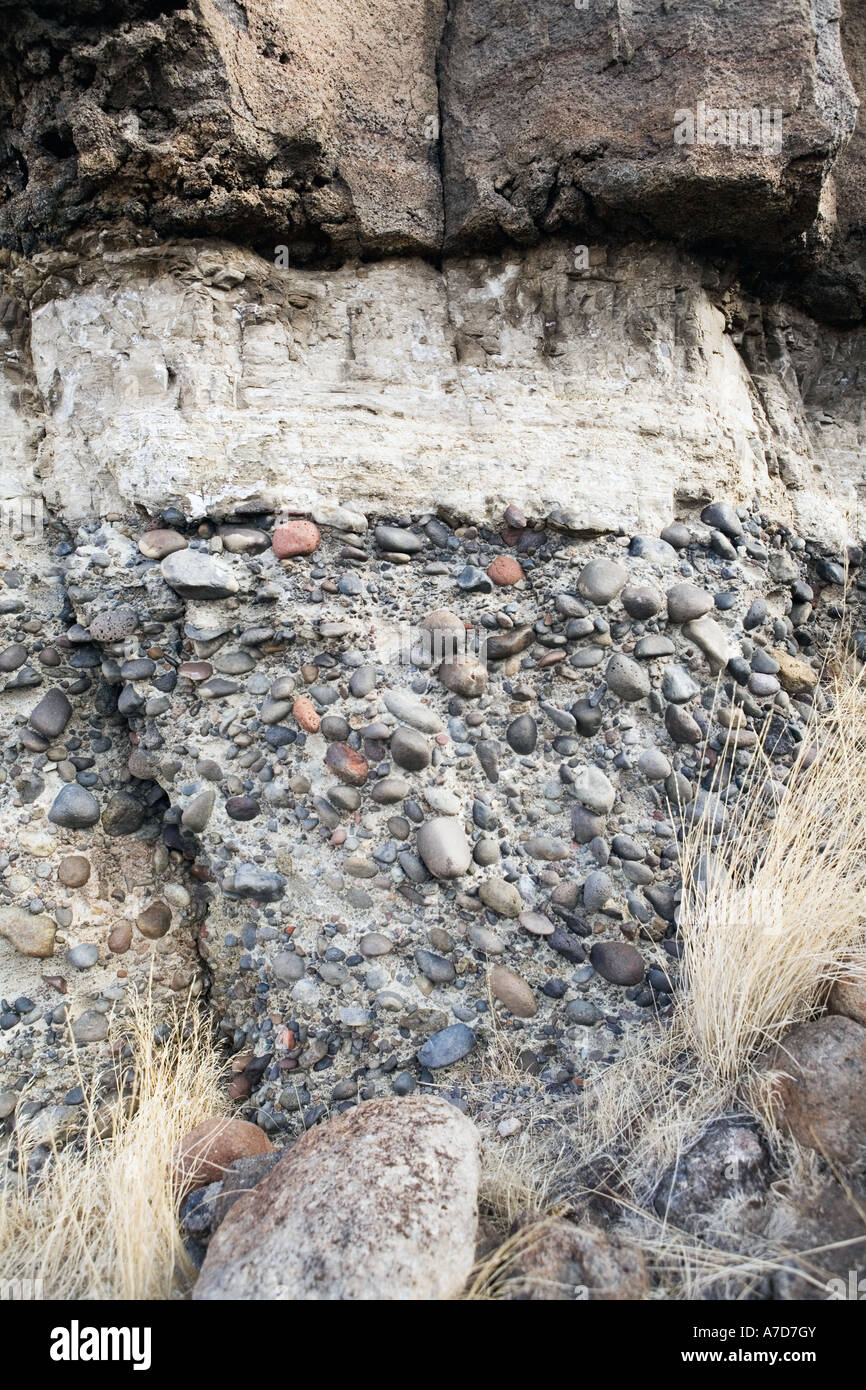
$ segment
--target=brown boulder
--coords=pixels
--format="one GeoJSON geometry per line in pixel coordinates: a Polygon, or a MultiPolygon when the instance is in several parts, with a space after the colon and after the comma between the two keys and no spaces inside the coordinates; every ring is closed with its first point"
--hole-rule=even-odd
{"type": "Polygon", "coordinates": [[[766,1070],[779,1074],[775,1096],[779,1117],[798,1142],[821,1153],[831,1162],[851,1165],[866,1152],[866,1029],[852,1019],[839,1015],[827,1015],[822,1018],[793,1028],[765,1062],[766,1070]]]}
{"type": "Polygon", "coordinates": [[[835,981],[830,993],[827,1007],[831,1014],[846,1016],[866,1028],[866,979],[851,975],[835,981]]]}

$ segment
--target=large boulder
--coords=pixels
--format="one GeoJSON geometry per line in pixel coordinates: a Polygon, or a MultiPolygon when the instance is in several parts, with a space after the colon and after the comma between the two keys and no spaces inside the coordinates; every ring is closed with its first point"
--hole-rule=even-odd
{"type": "Polygon", "coordinates": [[[306,1132],[263,1182],[237,1201],[212,1239],[193,1298],[200,1300],[418,1300],[454,1298],[462,1289],[474,1260],[480,1167],[477,1130],[460,1111],[435,1096],[378,1099],[345,1111],[327,1123],[306,1132]]]}

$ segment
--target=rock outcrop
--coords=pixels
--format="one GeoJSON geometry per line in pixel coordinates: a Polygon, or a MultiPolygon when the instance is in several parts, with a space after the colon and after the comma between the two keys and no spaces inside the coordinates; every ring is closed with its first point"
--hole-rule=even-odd
{"type": "Polygon", "coordinates": [[[762,506],[811,535],[855,534],[863,482],[860,389],[864,373],[864,141],[856,119],[866,63],[863,23],[855,6],[744,3],[732,14],[705,0],[683,6],[474,0],[377,0],[348,17],[342,5],[195,0],[187,6],[127,0],[121,6],[1,5],[6,25],[0,52],[0,240],[8,250],[0,290],[0,428],[5,496],[37,493],[70,517],[173,504],[195,515],[251,501],[308,512],[337,504],[410,510],[445,504],[466,518],[490,520],[505,499],[540,517],[562,510],[580,530],[645,528],[720,492],[762,506]]]}

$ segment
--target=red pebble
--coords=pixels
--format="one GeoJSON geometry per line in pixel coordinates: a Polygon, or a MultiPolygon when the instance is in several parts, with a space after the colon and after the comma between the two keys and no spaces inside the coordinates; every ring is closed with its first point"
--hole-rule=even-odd
{"type": "Polygon", "coordinates": [[[486,571],[488,577],[498,586],[509,586],[520,582],[524,577],[524,572],[517,560],[510,556],[504,555],[499,555],[491,562],[486,571]]]}
{"type": "Polygon", "coordinates": [[[275,555],[281,559],[302,555],[311,554],[317,549],[320,543],[320,532],[313,522],[305,520],[294,520],[279,525],[274,531],[272,544],[275,555]]]}

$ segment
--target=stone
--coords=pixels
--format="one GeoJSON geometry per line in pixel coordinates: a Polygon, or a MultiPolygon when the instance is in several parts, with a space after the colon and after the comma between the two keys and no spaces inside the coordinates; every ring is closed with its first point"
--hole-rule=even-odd
{"type": "Polygon", "coordinates": [[[638,640],[634,649],[634,656],[641,660],[653,660],[663,656],[672,655],[676,649],[674,643],[667,637],[661,634],[651,634],[638,640]]]}
{"type": "Polygon", "coordinates": [[[136,925],[143,936],[150,940],[157,940],[165,936],[170,929],[172,918],[171,910],[167,903],[161,900],[156,900],[147,906],[136,918],[136,925]]]}
{"type": "Polygon", "coordinates": [[[167,584],[184,599],[217,600],[229,597],[238,592],[238,582],[228,565],[211,555],[190,549],[173,551],[160,562],[160,570],[167,584]]]}
{"type": "Polygon", "coordinates": [[[374,537],[377,544],[381,549],[387,552],[411,555],[419,553],[426,546],[424,537],[401,527],[379,524],[374,528],[374,537]]]}
{"type": "Polygon", "coordinates": [[[232,890],[240,898],[253,898],[265,902],[273,902],[282,897],[285,891],[287,880],[282,874],[267,870],[253,863],[241,863],[235,871],[232,890]]]}
{"type": "Polygon", "coordinates": [[[694,745],[700,744],[704,736],[700,726],[691,714],[681,706],[670,703],[666,705],[664,722],[666,730],[677,744],[694,745]]]}
{"type": "Polygon", "coordinates": [[[374,959],[390,953],[394,950],[394,942],[382,933],[373,931],[368,933],[360,939],[359,948],[363,956],[374,959]]]}
{"type": "Polygon", "coordinates": [[[93,1009],[84,1012],[76,1019],[72,1026],[72,1036],[77,1045],[82,1045],[104,1041],[109,1037],[109,1025],[105,1014],[97,1010],[93,1009]]]}
{"type": "Polygon", "coordinates": [[[628,586],[622,590],[620,597],[624,608],[628,615],[637,621],[645,621],[655,616],[661,609],[663,605],[663,600],[660,594],[655,590],[646,586],[628,586]]]}
{"type": "Polygon", "coordinates": [[[383,699],[387,710],[401,722],[422,733],[433,734],[441,732],[443,723],[434,710],[425,705],[416,697],[405,691],[389,691],[384,694],[383,699]]]}
{"type": "Polygon", "coordinates": [[[463,697],[476,698],[483,694],[487,688],[488,674],[486,666],[476,658],[467,657],[457,660],[444,662],[439,666],[438,677],[445,688],[463,697]]]}
{"type": "Polygon", "coordinates": [[[369,774],[369,765],[361,753],[351,747],[348,743],[336,742],[329,745],[325,758],[325,764],[342,782],[355,787],[363,786],[367,781],[369,774]]]}
{"type": "Polygon", "coordinates": [[[97,823],[100,815],[99,804],[93,794],[77,784],[72,783],[63,787],[54,799],[48,814],[48,819],[53,823],[68,829],[85,829],[97,823]]]}
{"type": "Polygon", "coordinates": [[[638,771],[651,782],[662,781],[669,776],[672,770],[671,764],[667,757],[658,748],[648,748],[642,752],[638,760],[638,771]]]}
{"type": "Polygon", "coordinates": [[[318,732],[321,720],[319,715],[310,699],[304,696],[297,696],[294,701],[292,707],[293,716],[301,728],[310,733],[318,732]]]}
{"type": "Polygon", "coordinates": [[[463,1023],[455,1023],[430,1035],[418,1051],[418,1059],[421,1065],[433,1070],[450,1065],[466,1057],[475,1046],[476,1038],[474,1032],[463,1023]]]}
{"type": "Polygon", "coordinates": [[[662,1176],[653,1199],[653,1205],[660,1218],[687,1229],[693,1228],[702,1216],[710,1216],[725,1200],[759,1195],[767,1186],[771,1177],[768,1153],[755,1126],[722,1119],[714,1123],[662,1176]]]}
{"type": "Polygon", "coordinates": [[[662,678],[662,693],[665,699],[676,704],[685,704],[700,694],[701,687],[693,678],[687,669],[678,663],[669,663],[665,668],[662,678]]]}
{"type": "Polygon", "coordinates": [[[99,951],[97,946],[91,943],[81,943],[68,950],[66,956],[67,962],[75,969],[83,971],[92,967],[99,961],[99,951]]]}
{"type": "Polygon", "coordinates": [[[272,958],[271,965],[274,977],[279,983],[285,985],[294,983],[305,976],[305,967],[303,958],[293,952],[279,952],[272,958]]]}
{"type": "Polygon", "coordinates": [[[390,751],[392,759],[399,766],[409,771],[418,771],[428,766],[431,760],[430,748],[424,736],[414,728],[398,727],[394,732],[390,741],[390,751]]]}
{"type": "Polygon", "coordinates": [[[446,958],[423,948],[417,948],[414,953],[415,963],[424,976],[434,984],[447,984],[453,982],[456,977],[456,971],[453,963],[446,958]]]}
{"type": "Polygon", "coordinates": [[[799,567],[794,559],[785,551],[772,551],[769,557],[768,568],[770,576],[774,583],[782,587],[793,586],[798,582],[800,575],[799,567]]]}
{"type": "Polygon", "coordinates": [[[120,837],[133,834],[143,826],[145,818],[145,807],[141,802],[127,792],[119,791],[110,796],[103,810],[101,820],[104,833],[111,837],[120,837]]]}
{"type": "Polygon", "coordinates": [[[532,989],[519,974],[505,966],[497,965],[491,969],[489,979],[491,993],[518,1018],[532,1018],[536,1016],[538,1008],[532,989]]]}
{"type": "Polygon", "coordinates": [[[774,650],[773,655],[779,667],[778,676],[783,690],[793,696],[809,694],[818,686],[818,673],[806,662],[782,650],[774,650]]]}
{"type": "Polygon", "coordinates": [[[67,697],[63,691],[55,687],[42,698],[30,714],[28,722],[31,728],[51,740],[57,739],[63,732],[72,716],[72,707],[67,697]]]}
{"type": "Polygon", "coordinates": [[[6,939],[19,954],[39,958],[45,958],[54,954],[56,925],[48,916],[41,914],[34,914],[14,906],[0,906],[0,936],[6,939]]]}
{"type": "Polygon", "coordinates": [[[641,983],[645,974],[645,963],[639,951],[629,943],[621,941],[598,941],[591,947],[590,960],[593,967],[600,976],[611,983],[623,986],[631,986],[641,983]]]}
{"type": "Polygon", "coordinates": [[[724,668],[730,658],[730,649],[727,637],[723,629],[710,617],[704,616],[698,619],[687,622],[682,627],[683,636],[688,640],[695,643],[704,653],[712,671],[717,672],[724,668]]]}
{"type": "Polygon", "coordinates": [[[206,788],[194,796],[182,812],[181,823],[184,828],[195,834],[201,834],[206,828],[215,804],[216,794],[214,788],[206,788]]]}
{"type": "MultiPolygon", "coordinates": [[[[378,804],[389,805],[403,800],[411,794],[412,788],[411,783],[405,778],[393,776],[380,779],[374,784],[372,790],[372,799],[378,804]]],[[[443,813],[450,814],[454,813],[449,810],[443,813]]]]}
{"type": "Polygon", "coordinates": [[[298,1301],[437,1301],[458,1297],[474,1263],[480,1169],[478,1135],[473,1125],[460,1111],[439,1097],[403,1094],[354,1105],[304,1134],[266,1177],[235,1203],[211,1240],[193,1300],[298,1301]]]}
{"type": "Polygon", "coordinates": [[[133,937],[132,926],[127,922],[122,922],[112,929],[109,935],[107,943],[109,951],[115,954],[123,954],[130,949],[133,937]]]}
{"type": "Polygon", "coordinates": [[[548,862],[555,862],[568,858],[570,851],[568,846],[563,840],[550,836],[532,836],[522,842],[522,849],[528,857],[548,862]]]}
{"type": "Polygon", "coordinates": [[[91,870],[89,861],[81,855],[72,855],[64,858],[58,866],[57,875],[59,882],[67,887],[74,888],[82,887],[88,882],[91,870]]]}
{"type": "Polygon", "coordinates": [[[596,911],[605,908],[612,898],[614,893],[612,880],[604,870],[599,869],[591,871],[583,885],[583,906],[588,911],[596,911]]]}
{"type": "Polygon", "coordinates": [[[774,1106],[780,1121],[800,1144],[818,1151],[831,1163],[849,1165],[856,1162],[866,1147],[866,1029],[849,1017],[831,1014],[791,1029],[777,1047],[765,1057],[764,1070],[775,1073],[774,1106]]]}
{"type": "Polygon", "coordinates": [[[714,607],[712,595],[688,582],[673,585],[667,592],[666,598],[669,621],[680,624],[700,618],[714,607]]]}
{"type": "Polygon", "coordinates": [[[27,649],[22,643],[13,643],[0,651],[0,672],[9,673],[21,667],[27,659],[27,649]]]}
{"type": "Polygon", "coordinates": [[[508,918],[515,918],[519,916],[524,906],[523,900],[516,886],[500,878],[492,878],[484,881],[479,888],[479,897],[484,905],[501,916],[508,918]]]}
{"type": "Polygon", "coordinates": [[[549,1218],[533,1226],[524,1226],[515,1245],[503,1291],[506,1298],[518,1301],[636,1301],[649,1297],[650,1282],[640,1249],[617,1236],[587,1225],[579,1226],[560,1218],[549,1218]]]}
{"type": "Polygon", "coordinates": [[[627,702],[636,702],[648,695],[651,687],[647,671],[632,659],[620,653],[616,653],[608,663],[605,673],[605,678],[610,689],[623,700],[627,702]]]}
{"type": "Polygon", "coordinates": [[[523,756],[529,756],[536,748],[538,732],[536,721],[529,714],[524,714],[511,721],[506,730],[506,740],[513,751],[523,756]]]}
{"type": "Polygon", "coordinates": [[[218,533],[224,548],[228,553],[251,554],[258,554],[264,552],[271,545],[271,541],[266,533],[254,527],[237,524],[228,524],[220,527],[218,533]]]}
{"type": "Polygon", "coordinates": [[[601,1020],[603,1016],[600,1010],[590,1001],[582,999],[576,999],[569,1002],[566,1006],[566,1016],[570,1024],[583,1027],[592,1027],[601,1020]]]}
{"type": "Polygon", "coordinates": [[[550,936],[555,929],[553,923],[541,913],[529,910],[520,912],[519,919],[520,925],[532,935],[541,936],[550,936]]]}
{"type": "Polygon", "coordinates": [[[866,978],[860,975],[847,974],[834,981],[828,998],[827,1007],[831,1014],[844,1015],[866,1028],[866,978]]]}
{"type": "Polygon", "coordinates": [[[188,542],[185,537],[176,531],[170,529],[159,528],[145,532],[139,539],[138,548],[141,554],[150,559],[161,560],[170,554],[188,548],[188,542]]]}
{"type": "Polygon", "coordinates": [[[721,532],[729,538],[737,538],[743,535],[743,526],[733,507],[727,501],[717,501],[706,506],[701,513],[701,521],[706,525],[721,532]]]}
{"type": "Polygon", "coordinates": [[[491,634],[487,642],[487,657],[489,661],[497,661],[506,660],[517,655],[532,645],[535,636],[533,627],[529,625],[522,625],[505,632],[499,632],[491,634]]]}
{"type": "Polygon", "coordinates": [[[590,766],[581,770],[574,779],[573,791],[576,798],[585,808],[599,816],[607,815],[612,810],[616,797],[616,792],[606,775],[598,768],[590,766]]]}
{"type": "Polygon", "coordinates": [[[661,531],[661,538],[678,551],[684,549],[691,543],[692,537],[689,528],[682,523],[675,522],[668,525],[661,531]]]}
{"type": "Polygon", "coordinates": [[[102,643],[114,643],[134,634],[139,626],[139,618],[135,608],[128,604],[118,604],[117,606],[99,613],[92,618],[89,625],[90,633],[93,640],[102,643]]]}
{"type": "Polygon", "coordinates": [[[486,573],[496,586],[510,586],[520,583],[525,577],[522,567],[517,560],[510,556],[504,555],[499,555],[488,565],[486,573]]]}
{"type": "Polygon", "coordinates": [[[637,535],[632,537],[629,546],[629,554],[658,566],[669,567],[675,564],[677,558],[675,548],[663,538],[648,536],[637,535]]]}
{"type": "Polygon", "coordinates": [[[274,531],[272,541],[274,553],[278,559],[283,559],[312,554],[319,547],[321,540],[319,529],[314,522],[306,520],[291,520],[277,526],[274,531]]]}
{"type": "Polygon", "coordinates": [[[577,587],[582,597],[600,606],[608,605],[620,592],[627,582],[628,574],[624,567],[615,561],[603,557],[591,561],[582,568],[577,580],[577,587]]]}
{"type": "Polygon", "coordinates": [[[421,825],[417,833],[417,846],[419,855],[429,872],[439,879],[458,878],[468,871],[471,861],[471,849],[461,824],[455,817],[435,817],[421,825]]]}
{"type": "Polygon", "coordinates": [[[236,1160],[274,1152],[274,1146],[262,1129],[240,1118],[215,1117],[199,1123],[182,1138],[173,1156],[173,1179],[177,1191],[182,1194],[221,1180],[236,1160]]]}

